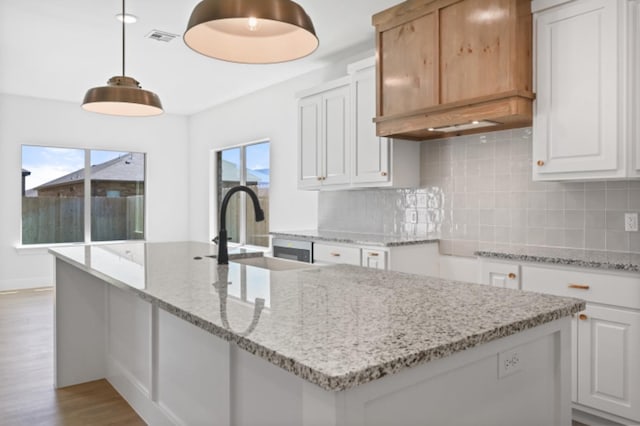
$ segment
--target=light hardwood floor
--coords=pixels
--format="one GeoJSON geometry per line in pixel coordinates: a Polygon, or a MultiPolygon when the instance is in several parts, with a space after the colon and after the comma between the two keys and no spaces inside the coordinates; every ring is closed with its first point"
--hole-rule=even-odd
{"type": "Polygon", "coordinates": [[[97,381],[56,390],[53,386],[53,293],[49,288],[38,291],[22,291],[15,293],[0,293],[0,426],[89,425],[141,425],[145,424],[105,379],[97,381]]]}

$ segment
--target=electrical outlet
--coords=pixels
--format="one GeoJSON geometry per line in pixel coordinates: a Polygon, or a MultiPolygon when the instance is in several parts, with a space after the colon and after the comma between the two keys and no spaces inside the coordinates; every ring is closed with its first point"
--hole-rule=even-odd
{"type": "Polygon", "coordinates": [[[630,232],[637,232],[638,230],[638,213],[625,213],[625,231],[630,232]]]}
{"type": "Polygon", "coordinates": [[[518,348],[514,348],[500,353],[498,355],[498,377],[499,379],[515,373],[522,370],[523,366],[523,361],[521,355],[522,351],[518,348]]]}

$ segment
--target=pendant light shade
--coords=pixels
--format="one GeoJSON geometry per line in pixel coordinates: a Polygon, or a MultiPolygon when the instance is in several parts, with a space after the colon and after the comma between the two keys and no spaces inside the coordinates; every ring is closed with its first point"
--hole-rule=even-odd
{"type": "Polygon", "coordinates": [[[161,114],[163,111],[160,99],[155,93],[142,89],[137,81],[131,77],[121,76],[115,76],[108,80],[107,86],[97,87],[89,89],[84,97],[83,108],[88,111],[112,115],[139,116],[151,116],[161,114]]]}
{"type": "MultiPolygon", "coordinates": [[[[155,93],[142,89],[138,81],[125,75],[125,23],[123,19],[122,24],[122,75],[113,77],[108,80],[107,86],[95,87],[88,90],[83,101],[82,108],[88,111],[105,114],[124,116],[152,116],[162,114],[163,110],[159,97],[155,93]]],[[[122,0],[122,15],[125,16],[125,0],[122,0]]]]}
{"type": "Polygon", "coordinates": [[[304,57],[315,51],[319,43],[312,21],[301,6],[290,0],[203,0],[193,9],[183,41],[192,49],[206,56],[231,62],[261,64],[284,62],[304,57]]]}

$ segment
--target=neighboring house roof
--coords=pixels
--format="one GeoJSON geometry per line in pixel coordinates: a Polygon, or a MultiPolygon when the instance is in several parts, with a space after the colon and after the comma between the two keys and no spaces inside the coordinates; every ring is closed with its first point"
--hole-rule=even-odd
{"type": "MultiPolygon", "coordinates": [[[[114,181],[144,181],[144,153],[128,153],[121,156],[103,163],[91,166],[91,180],[114,181]]],[[[77,182],[83,181],[85,177],[85,170],[83,168],[61,177],[45,183],[35,188],[36,190],[77,182]]]]}
{"type": "MultiPolygon", "coordinates": [[[[223,180],[226,181],[236,182],[240,181],[240,175],[238,166],[236,164],[226,160],[222,160],[222,172],[223,180]]],[[[253,170],[249,170],[247,174],[247,182],[268,183],[269,181],[269,177],[268,170],[263,168],[262,171],[253,170]],[[265,169],[268,172],[264,174],[265,169]]]]}

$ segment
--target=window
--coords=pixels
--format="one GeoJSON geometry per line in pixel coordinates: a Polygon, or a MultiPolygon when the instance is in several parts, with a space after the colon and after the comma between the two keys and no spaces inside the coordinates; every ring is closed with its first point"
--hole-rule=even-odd
{"type": "Polygon", "coordinates": [[[255,222],[253,206],[245,193],[236,194],[229,201],[226,220],[227,233],[231,242],[267,247],[269,246],[269,222],[270,144],[267,140],[224,150],[216,152],[217,190],[217,199],[218,213],[224,197],[229,189],[238,185],[246,185],[256,193],[265,215],[265,220],[261,222],[255,222]]]}
{"type": "Polygon", "coordinates": [[[60,148],[23,145],[22,153],[22,244],[41,244],[144,239],[144,211],[145,157],[144,153],[60,148]]]}

